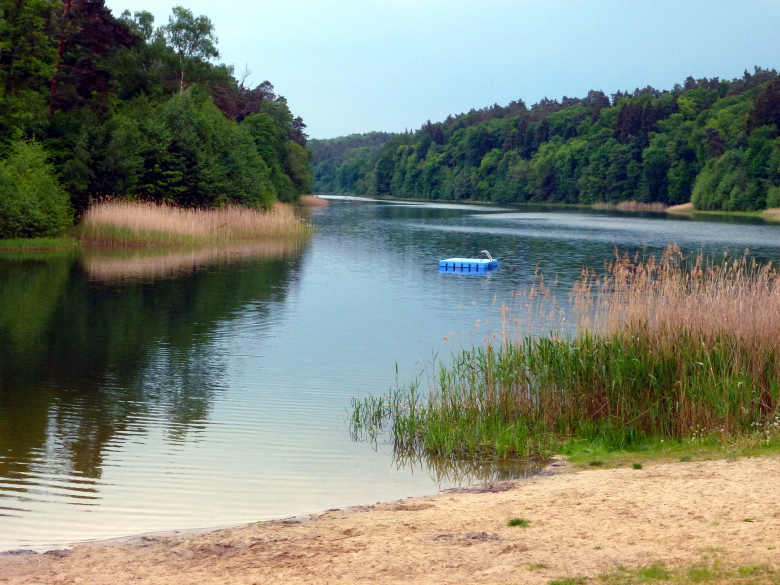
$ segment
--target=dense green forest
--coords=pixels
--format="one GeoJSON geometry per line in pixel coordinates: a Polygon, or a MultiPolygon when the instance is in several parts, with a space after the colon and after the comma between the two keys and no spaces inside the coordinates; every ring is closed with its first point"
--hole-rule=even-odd
{"type": "Polygon", "coordinates": [[[291,202],[311,190],[311,156],[302,119],[294,117],[285,101],[268,81],[254,87],[247,87],[248,71],[237,77],[232,67],[218,63],[217,36],[210,19],[176,6],[167,23],[157,27],[152,13],[126,11],[116,18],[101,0],[0,0],[0,238],[61,233],[90,202],[107,197],[128,198],[201,206],[235,203],[267,208],[276,200],[291,202]]]}
{"type": "Polygon", "coordinates": [[[697,208],[709,210],[755,210],[780,206],[780,77],[775,70],[756,69],[735,80],[689,78],[669,91],[660,91],[651,87],[613,94],[610,98],[600,91],[590,91],[586,98],[545,99],[529,108],[521,101],[476,110],[436,123],[427,122],[418,131],[392,135],[375,133],[314,142],[314,192],[343,193],[446,200],[480,200],[506,203],[539,202],[579,204],[610,203],[632,200],[673,205],[692,201],[697,208]]]}

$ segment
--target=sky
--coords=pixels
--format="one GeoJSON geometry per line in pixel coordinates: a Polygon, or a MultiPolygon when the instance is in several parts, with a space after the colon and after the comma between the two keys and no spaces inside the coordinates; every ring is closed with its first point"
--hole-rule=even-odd
{"type": "Polygon", "coordinates": [[[610,93],[649,85],[668,90],[688,76],[733,78],[754,67],[780,68],[780,0],[381,0],[105,0],[113,12],[148,10],[155,15],[157,25],[166,23],[173,6],[180,5],[209,17],[215,26],[222,62],[235,66],[236,72],[252,71],[247,83],[254,85],[268,79],[287,100],[293,113],[302,117],[312,138],[326,138],[371,131],[403,132],[468,110],[523,99],[529,106],[543,98],[584,97],[591,88],[610,93]]]}

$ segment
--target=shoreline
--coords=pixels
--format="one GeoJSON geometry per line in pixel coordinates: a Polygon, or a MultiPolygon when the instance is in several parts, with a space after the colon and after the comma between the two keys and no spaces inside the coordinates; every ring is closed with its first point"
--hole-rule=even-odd
{"type": "Polygon", "coordinates": [[[543,584],[567,576],[594,577],[618,565],[632,568],[661,562],[670,567],[685,566],[716,557],[723,563],[759,565],[776,572],[780,567],[780,455],[751,458],[656,464],[640,470],[622,467],[575,472],[573,464],[547,466],[547,474],[500,483],[442,491],[437,494],[239,526],[188,534],[160,533],[82,544],[54,554],[0,555],[0,583],[103,583],[108,572],[116,583],[349,583],[360,582],[393,583],[505,583],[518,581],[543,584]],[[515,516],[530,520],[529,527],[509,527],[506,522],[515,516]]]}

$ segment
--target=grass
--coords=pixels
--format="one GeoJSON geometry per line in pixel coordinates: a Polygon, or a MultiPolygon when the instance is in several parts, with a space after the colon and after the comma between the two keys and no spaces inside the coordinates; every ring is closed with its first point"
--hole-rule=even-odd
{"type": "Polygon", "coordinates": [[[638,585],[646,583],[666,583],[677,585],[687,585],[699,583],[742,583],[749,584],[760,583],[775,584],[780,583],[780,572],[767,565],[742,565],[725,562],[718,558],[711,558],[705,557],[700,561],[692,564],[670,567],[662,562],[655,562],[644,566],[629,568],[618,565],[615,571],[599,575],[597,580],[591,580],[612,585],[638,585]]]}
{"type": "Polygon", "coordinates": [[[28,238],[6,239],[0,239],[0,252],[64,250],[74,249],[78,247],[78,243],[73,237],[61,237],[57,238],[28,238]]]}
{"type": "Polygon", "coordinates": [[[523,518],[516,517],[511,519],[507,522],[507,526],[512,527],[530,527],[530,520],[523,518]]]}
{"type": "Polygon", "coordinates": [[[297,217],[292,207],[277,202],[272,211],[266,211],[236,206],[228,206],[216,208],[184,208],[140,202],[108,202],[94,205],[85,213],[77,232],[78,239],[87,246],[106,247],[148,247],[209,245],[266,239],[300,238],[310,234],[310,226],[297,217]]]}
{"type": "Polygon", "coordinates": [[[586,578],[582,577],[565,577],[549,581],[549,585],[583,585],[587,580],[586,578]]]}
{"type": "MultiPolygon", "coordinates": [[[[428,393],[421,390],[419,379],[384,396],[354,400],[350,424],[355,438],[375,438],[387,429],[396,450],[456,457],[493,458],[524,457],[561,452],[571,455],[590,452],[588,461],[602,460],[601,453],[650,451],[666,457],[711,449],[729,450],[730,455],[780,448],[780,275],[772,264],[758,265],[747,257],[714,261],[700,257],[686,258],[676,246],[670,246],[660,258],[637,259],[617,256],[602,275],[585,270],[571,292],[577,323],[577,334],[512,335],[505,328],[501,337],[456,353],[449,365],[438,367],[428,393]]],[[[508,308],[502,307],[502,317],[507,320],[508,308]]]]}

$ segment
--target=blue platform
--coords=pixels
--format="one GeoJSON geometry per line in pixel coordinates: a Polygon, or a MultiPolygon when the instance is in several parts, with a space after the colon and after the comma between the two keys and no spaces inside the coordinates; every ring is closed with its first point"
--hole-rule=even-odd
{"type": "Polygon", "coordinates": [[[439,261],[439,268],[448,271],[476,271],[483,272],[497,269],[498,265],[498,261],[494,259],[453,258],[439,261]]]}

